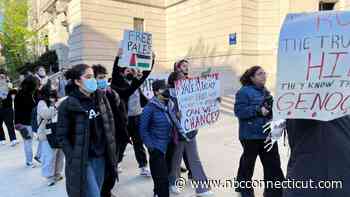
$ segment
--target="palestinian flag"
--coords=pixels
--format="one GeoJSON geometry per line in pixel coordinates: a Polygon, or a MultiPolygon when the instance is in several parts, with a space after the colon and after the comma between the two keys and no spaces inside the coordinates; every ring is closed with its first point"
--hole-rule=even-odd
{"type": "Polygon", "coordinates": [[[138,53],[137,58],[137,65],[139,68],[148,69],[150,68],[151,60],[151,56],[139,55],[138,53]]]}

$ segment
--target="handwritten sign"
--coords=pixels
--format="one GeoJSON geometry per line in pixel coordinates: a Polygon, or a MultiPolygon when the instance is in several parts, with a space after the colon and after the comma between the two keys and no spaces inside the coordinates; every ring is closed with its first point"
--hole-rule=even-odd
{"type": "Polygon", "coordinates": [[[142,70],[151,70],[152,60],[152,34],[144,32],[140,32],[129,30],[125,30],[124,32],[124,36],[123,40],[121,44],[123,49],[123,53],[121,58],[119,61],[119,66],[122,67],[127,67],[134,68],[142,70]]]}
{"type": "Polygon", "coordinates": [[[168,74],[155,74],[151,73],[151,75],[147,77],[147,78],[143,84],[141,86],[141,90],[145,96],[149,99],[151,99],[154,95],[152,87],[152,83],[156,80],[168,80],[168,74]]]}
{"type": "Polygon", "coordinates": [[[175,82],[175,89],[181,115],[181,124],[186,133],[195,130],[204,126],[209,125],[214,123],[218,120],[220,112],[220,105],[217,99],[220,97],[220,86],[219,73],[212,73],[214,74],[209,74],[204,77],[198,77],[181,80],[175,82]]]}
{"type": "Polygon", "coordinates": [[[286,18],[280,33],[278,56],[278,60],[277,95],[274,102],[274,119],[313,119],[327,121],[339,118],[350,113],[350,33],[350,12],[343,12],[336,11],[332,12],[324,12],[296,14],[289,14],[286,18]]]}

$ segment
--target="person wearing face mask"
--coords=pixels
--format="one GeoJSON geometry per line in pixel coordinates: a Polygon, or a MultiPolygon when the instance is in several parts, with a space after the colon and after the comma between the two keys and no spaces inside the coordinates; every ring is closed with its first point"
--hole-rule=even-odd
{"type": "Polygon", "coordinates": [[[37,130],[38,137],[41,142],[41,149],[42,153],[41,156],[42,166],[41,164],[42,172],[42,176],[46,178],[48,182],[48,186],[53,186],[58,181],[63,179],[62,173],[64,165],[64,155],[61,149],[60,149],[50,142],[48,138],[53,131],[51,125],[57,123],[57,109],[56,107],[58,99],[56,90],[52,90],[50,82],[48,82],[40,91],[40,98],[37,107],[37,112],[38,132],[37,130]]]}
{"type": "MultiPolygon", "coordinates": [[[[181,192],[175,185],[176,180],[180,177],[180,167],[183,156],[186,153],[188,161],[188,168],[192,174],[192,179],[198,182],[204,182],[208,180],[201,162],[198,151],[196,136],[198,132],[196,130],[186,133],[183,132],[183,130],[176,130],[174,136],[177,136],[174,142],[175,145],[171,160],[171,167],[169,176],[170,184],[170,191],[177,194],[181,192]]],[[[185,79],[185,75],[181,72],[174,72],[169,75],[168,81],[171,101],[173,101],[175,105],[175,111],[177,115],[177,120],[180,125],[180,119],[181,117],[176,96],[175,87],[175,81],[185,79]]],[[[208,187],[202,187],[196,187],[196,196],[212,196],[213,194],[208,187]]]]}
{"type": "MultiPolygon", "coordinates": [[[[143,143],[139,133],[140,133],[138,128],[140,116],[142,112],[142,108],[146,105],[148,101],[146,97],[141,93],[140,87],[149,75],[151,71],[138,72],[133,69],[127,68],[122,68],[118,66],[119,57],[121,53],[120,51],[115,60],[113,69],[111,87],[113,89],[119,94],[121,99],[125,105],[127,112],[128,121],[127,126],[128,136],[123,133],[120,134],[121,142],[119,148],[120,153],[118,163],[122,162],[124,152],[128,143],[132,143],[141,176],[151,176],[147,166],[148,165],[146,151],[143,143]],[[129,136],[131,139],[130,141],[129,136]]],[[[154,64],[154,57],[153,55],[152,69],[154,64]]]]}
{"type": "MultiPolygon", "coordinates": [[[[100,65],[94,65],[93,67],[94,75],[97,80],[97,88],[106,94],[108,100],[110,104],[111,108],[113,112],[115,123],[115,139],[117,146],[115,155],[119,158],[119,151],[118,147],[120,146],[120,141],[118,137],[117,133],[122,133],[127,134],[127,119],[125,105],[121,102],[123,102],[119,97],[118,93],[109,87],[107,76],[107,70],[104,66],[100,65]]],[[[102,189],[101,197],[111,197],[113,196],[111,192],[114,186],[116,181],[118,178],[118,174],[112,176],[112,174],[106,174],[104,182],[102,189]]]]}
{"type": "Polygon", "coordinates": [[[154,197],[169,197],[169,189],[168,170],[166,158],[167,147],[171,140],[172,132],[175,129],[181,129],[180,125],[176,122],[176,115],[174,111],[174,104],[170,99],[170,94],[166,84],[165,80],[157,80],[152,83],[152,87],[155,95],[145,107],[142,113],[139,126],[140,134],[150,154],[150,165],[151,173],[154,184],[154,197]]]}
{"type": "Polygon", "coordinates": [[[36,167],[33,164],[33,156],[32,143],[33,135],[31,123],[32,117],[32,109],[36,106],[37,102],[37,98],[38,82],[37,78],[31,75],[30,75],[25,78],[21,84],[17,95],[16,95],[14,104],[15,110],[15,123],[16,129],[20,131],[23,138],[24,146],[25,158],[26,165],[30,167],[36,167]]]}
{"type": "Polygon", "coordinates": [[[7,74],[5,70],[1,69],[0,70],[0,126],[0,145],[2,145],[6,143],[5,136],[5,134],[2,126],[4,121],[7,128],[11,143],[12,144],[9,145],[14,146],[18,143],[15,132],[14,125],[14,118],[13,103],[13,99],[16,93],[16,91],[12,89],[12,91],[9,87],[9,84],[7,80],[7,74]]]}
{"type": "Polygon", "coordinates": [[[48,76],[47,76],[45,68],[42,66],[40,66],[40,68],[39,66],[35,75],[39,80],[40,82],[40,90],[48,81],[48,76]]]}
{"type": "Polygon", "coordinates": [[[68,96],[61,104],[58,109],[58,117],[56,138],[61,146],[66,158],[66,165],[65,170],[66,174],[66,189],[69,197],[100,197],[105,174],[110,174],[115,175],[117,172],[117,165],[115,135],[114,136],[115,126],[114,118],[111,107],[104,92],[97,90],[97,84],[92,67],[85,64],[80,64],[73,67],[65,73],[66,78],[71,82],[66,86],[72,86],[72,90],[68,96]]]}

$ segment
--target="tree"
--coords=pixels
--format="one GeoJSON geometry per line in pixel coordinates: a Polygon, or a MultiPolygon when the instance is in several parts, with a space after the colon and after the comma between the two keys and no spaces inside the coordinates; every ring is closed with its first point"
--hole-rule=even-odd
{"type": "Polygon", "coordinates": [[[0,41],[3,48],[3,53],[5,57],[6,66],[12,76],[16,74],[16,68],[23,66],[27,62],[33,62],[35,59],[34,54],[31,49],[32,49],[31,45],[35,42],[35,38],[37,37],[37,33],[29,29],[27,21],[28,19],[28,4],[27,0],[0,0],[0,5],[3,12],[3,31],[0,37],[0,41]]]}

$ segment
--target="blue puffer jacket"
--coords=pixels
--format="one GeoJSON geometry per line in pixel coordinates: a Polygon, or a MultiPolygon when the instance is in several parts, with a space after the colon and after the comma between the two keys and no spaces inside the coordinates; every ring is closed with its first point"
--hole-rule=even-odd
{"type": "Polygon", "coordinates": [[[160,103],[158,99],[154,97],[150,101],[145,107],[141,116],[139,128],[140,134],[143,141],[147,148],[152,149],[157,149],[165,154],[169,143],[171,139],[171,133],[174,125],[170,115],[171,108],[170,103],[166,107],[164,104],[160,103]]]}
{"type": "Polygon", "coordinates": [[[234,111],[239,120],[239,140],[250,139],[266,139],[267,135],[263,133],[263,127],[267,122],[271,120],[271,117],[264,117],[258,114],[262,106],[266,96],[270,94],[266,89],[257,87],[257,86],[250,85],[248,86],[244,86],[238,91],[236,95],[236,99],[234,107],[234,111]]]}

